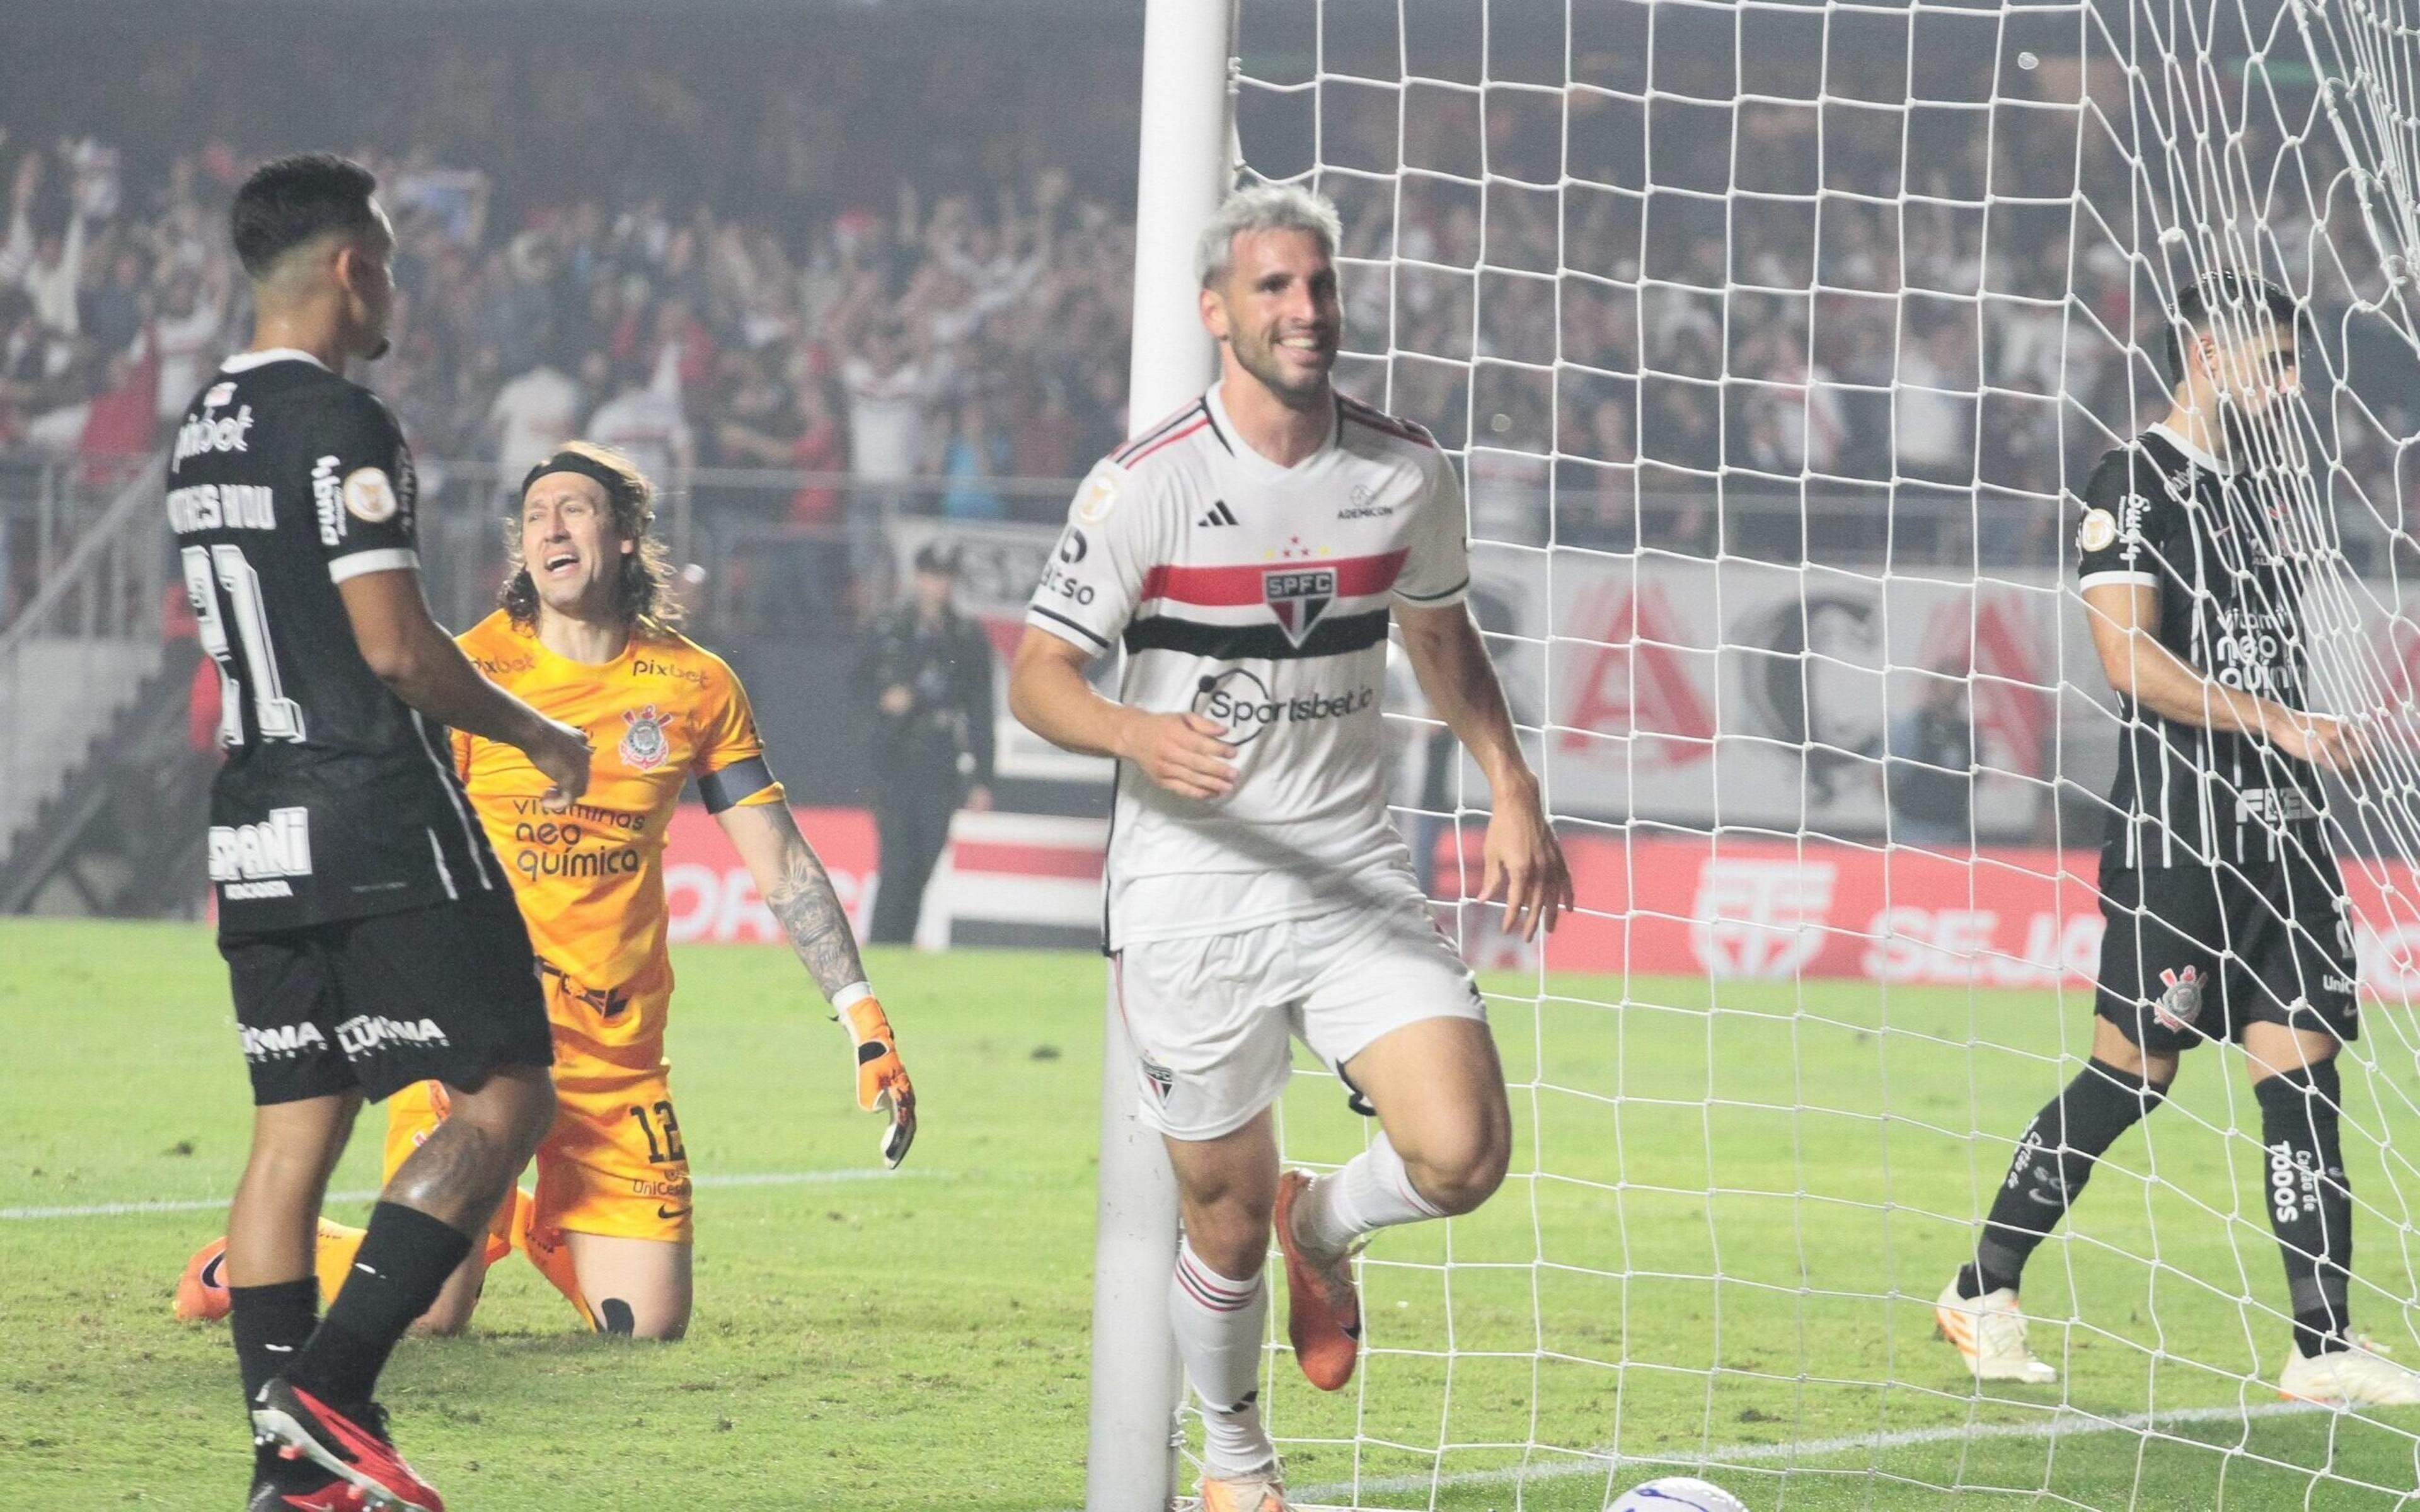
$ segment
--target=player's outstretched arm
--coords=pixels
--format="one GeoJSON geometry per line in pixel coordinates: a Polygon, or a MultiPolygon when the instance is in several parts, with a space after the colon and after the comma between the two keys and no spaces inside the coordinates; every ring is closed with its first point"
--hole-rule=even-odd
{"type": "Polygon", "coordinates": [[[522,748],[553,785],[547,798],[565,804],[582,795],[588,784],[591,748],[581,731],[548,717],[486,678],[429,614],[418,570],[408,567],[359,574],[337,584],[361,653],[372,671],[411,708],[448,727],[522,748]]]}
{"type": "Polygon", "coordinates": [[[2113,690],[2164,718],[2216,731],[2257,734],[2287,753],[2330,769],[2347,770],[2360,760],[2354,726],[2330,717],[2295,711],[2277,702],[2206,678],[2160,642],[2154,631],[2159,616],[2159,589],[2136,583],[2102,583],[2081,591],[2095,647],[2113,690]]]}
{"type": "Polygon", "coordinates": [[[812,979],[829,1001],[851,985],[868,980],[852,928],[826,870],[799,830],[785,803],[741,803],[715,815],[812,979]]]}
{"type": "Polygon", "coordinates": [[[740,803],[715,815],[809,974],[850,1032],[856,1062],[860,1106],[866,1111],[887,1111],[892,1119],[881,1147],[886,1164],[894,1169],[907,1155],[917,1128],[915,1095],[884,1011],[873,995],[851,926],[825,868],[799,828],[784,802],[740,803]]]}
{"type": "Polygon", "coordinates": [[[1560,913],[1573,907],[1575,900],[1567,864],[1545,815],[1537,781],[1524,759],[1501,687],[1466,605],[1422,608],[1398,603],[1393,612],[1416,674],[1433,708],[1477,762],[1491,786],[1492,810],[1484,843],[1481,898],[1494,898],[1501,887],[1505,902],[1504,929],[1533,939],[1542,927],[1551,932],[1560,913]]]}
{"type": "Polygon", "coordinates": [[[1009,697],[1010,711],[1028,728],[1063,749],[1126,760],[1162,788],[1190,799],[1214,799],[1232,792],[1234,784],[1236,748],[1220,738],[1226,733],[1213,721],[1191,712],[1155,714],[1132,708],[1101,696],[1083,674],[1092,654],[1055,635],[1028,626],[1012,666],[1009,697]]]}

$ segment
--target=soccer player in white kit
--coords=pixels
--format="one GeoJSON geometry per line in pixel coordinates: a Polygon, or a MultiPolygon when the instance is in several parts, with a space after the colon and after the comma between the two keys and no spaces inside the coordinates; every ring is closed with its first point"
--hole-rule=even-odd
{"type": "Polygon", "coordinates": [[[1429,701],[1489,779],[1482,896],[1505,898],[1504,927],[1532,938],[1573,903],[1568,872],[1466,599],[1469,579],[1464,497],[1450,463],[1423,430],[1337,394],[1329,380],[1342,326],[1334,257],[1341,224],[1329,202],[1293,186],[1239,191],[1204,228],[1197,255],[1201,316],[1220,346],[1221,378],[1199,400],[1137,437],[1087,478],[1032,605],[1011,678],[1011,707],[1026,725],[1061,747],[1119,761],[1106,890],[1115,994],[1135,1047],[1142,1118],[1164,1135],[1178,1181],[1186,1235],[1168,1294],[1178,1348],[1205,1411],[1203,1512],[1285,1512],[1280,1466],[1256,1406],[1256,1363],[1267,1304],[1262,1277],[1272,1221],[1287,1262],[1291,1338],[1307,1378],[1333,1391],[1353,1374],[1361,1321],[1349,1262],[1366,1235],[1390,1226],[1471,1211],[1504,1177],[1512,1134],[1502,1072],[1472,976],[1435,926],[1384,800],[1380,708],[1390,615],[1429,701]],[[1362,1154],[1328,1177],[1280,1172],[1269,1110],[1290,1073],[1290,1036],[1298,1036],[1373,1106],[1382,1131],[1362,1154]],[[1123,642],[1127,656],[1117,701],[1089,686],[1085,665],[1123,642]]]}

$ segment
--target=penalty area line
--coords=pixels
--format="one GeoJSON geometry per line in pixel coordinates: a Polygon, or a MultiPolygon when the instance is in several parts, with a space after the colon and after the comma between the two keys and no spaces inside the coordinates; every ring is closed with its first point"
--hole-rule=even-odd
{"type": "Polygon", "coordinates": [[[1562,1462],[1430,1476],[1398,1475],[1311,1487],[1295,1493],[1309,1512],[1332,1499],[1490,1485],[1527,1485],[1587,1475],[1605,1476],[1626,1470],[1684,1471],[1730,1465],[1744,1466],[1823,1458],[1859,1452],[1873,1454],[1939,1443],[1982,1440],[2046,1440],[2086,1435],[2158,1432],[2165,1428],[2334,1412],[2321,1404],[2282,1401],[2246,1406],[2200,1408],[2106,1416],[2062,1407],[2040,1423],[1959,1425],[1784,1443],[1716,1446],[1700,1451],[1627,1456],[1606,1450],[1586,1451],[1562,1462]]]}
{"type": "MultiPolygon", "coordinates": [[[[947,1173],[911,1167],[906,1170],[849,1169],[778,1173],[737,1173],[693,1176],[691,1185],[701,1189],[839,1184],[909,1179],[939,1179],[947,1173]]],[[[90,1218],[225,1210],[231,1198],[222,1196],[209,1198],[125,1201],[70,1206],[0,1207],[0,1221],[90,1218]]],[[[373,1201],[379,1195],[376,1190],[329,1192],[325,1199],[332,1202],[373,1201]]]]}

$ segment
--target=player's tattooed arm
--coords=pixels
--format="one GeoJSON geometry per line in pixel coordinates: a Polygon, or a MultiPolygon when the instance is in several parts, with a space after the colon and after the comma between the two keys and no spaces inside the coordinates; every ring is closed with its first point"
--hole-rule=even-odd
{"type": "Polygon", "coordinates": [[[783,802],[737,806],[716,816],[756,881],[767,904],[808,972],[828,999],[843,988],[868,980],[850,923],[830,877],[783,802]]]}
{"type": "Polygon", "coordinates": [[[779,882],[766,892],[767,903],[813,979],[828,996],[847,985],[867,980],[850,926],[827,872],[810,847],[793,831],[779,882]]]}
{"type": "Polygon", "coordinates": [[[731,807],[716,815],[758,884],[762,895],[809,972],[848,1031],[859,1105],[888,1117],[880,1147],[885,1165],[895,1169],[909,1150],[917,1130],[916,1098],[886,1015],[870,990],[854,934],[829,876],[782,801],[731,807]]]}

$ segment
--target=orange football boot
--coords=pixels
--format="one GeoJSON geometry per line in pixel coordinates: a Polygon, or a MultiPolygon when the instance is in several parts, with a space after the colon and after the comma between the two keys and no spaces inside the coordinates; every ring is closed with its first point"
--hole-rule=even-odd
{"type": "Polygon", "coordinates": [[[1282,1173],[1276,1198],[1275,1227],[1288,1276],[1288,1334],[1300,1368],[1311,1384],[1325,1391],[1338,1391],[1349,1381],[1357,1365],[1362,1318],[1351,1272],[1351,1250],[1332,1257],[1314,1257],[1297,1242],[1293,1224],[1293,1206],[1313,1179],[1299,1170],[1282,1173]]]}

